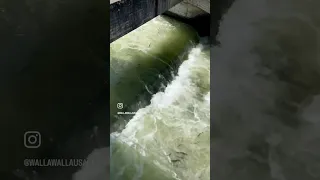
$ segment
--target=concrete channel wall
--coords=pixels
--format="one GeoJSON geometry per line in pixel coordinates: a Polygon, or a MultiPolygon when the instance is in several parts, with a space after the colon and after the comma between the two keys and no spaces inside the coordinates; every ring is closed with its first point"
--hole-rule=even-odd
{"type": "Polygon", "coordinates": [[[185,0],[183,1],[191,5],[199,8],[208,13],[210,13],[210,0],[185,0]]]}
{"type": "Polygon", "coordinates": [[[178,4],[182,2],[189,6],[180,6],[175,8],[180,12],[190,13],[190,9],[196,8],[201,10],[207,13],[210,13],[210,0],[149,0],[111,0],[110,4],[110,43],[126,34],[135,29],[146,22],[159,15],[165,12],[178,4]]]}
{"type": "Polygon", "coordinates": [[[161,14],[175,5],[181,2],[183,0],[123,0],[121,1],[116,1],[110,5],[110,43],[128,33],[148,21],[160,14],[161,14]]]}

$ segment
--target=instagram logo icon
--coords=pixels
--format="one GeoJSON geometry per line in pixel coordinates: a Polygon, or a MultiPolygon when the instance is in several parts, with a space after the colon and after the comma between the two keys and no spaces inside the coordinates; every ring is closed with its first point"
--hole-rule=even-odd
{"type": "Polygon", "coordinates": [[[119,109],[123,109],[123,103],[117,103],[117,108],[119,109]]]}
{"type": "Polygon", "coordinates": [[[41,143],[41,136],[39,132],[37,131],[27,131],[26,133],[25,131],[24,138],[24,144],[26,148],[36,148],[40,147],[41,143]]]}

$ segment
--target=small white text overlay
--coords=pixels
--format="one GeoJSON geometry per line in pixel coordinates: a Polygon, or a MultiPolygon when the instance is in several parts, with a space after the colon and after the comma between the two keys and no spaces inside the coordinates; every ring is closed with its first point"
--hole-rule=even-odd
{"type": "Polygon", "coordinates": [[[118,115],[131,115],[136,114],[136,112],[117,112],[118,115]]]}
{"type": "Polygon", "coordinates": [[[85,159],[25,159],[24,162],[24,166],[29,167],[81,167],[91,162],[85,159]]]}

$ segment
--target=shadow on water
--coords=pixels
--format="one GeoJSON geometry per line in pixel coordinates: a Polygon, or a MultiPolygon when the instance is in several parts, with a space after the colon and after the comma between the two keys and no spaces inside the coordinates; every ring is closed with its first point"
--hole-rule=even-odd
{"type": "MultiPolygon", "coordinates": [[[[100,0],[89,1],[85,0],[48,1],[24,0],[2,0],[0,4],[0,76],[0,90],[1,106],[0,110],[1,128],[1,154],[0,177],[6,179],[15,179],[12,173],[14,169],[25,169],[26,175],[33,170],[40,174],[46,172],[51,179],[69,179],[76,168],[39,168],[23,167],[24,158],[85,158],[95,147],[107,146],[109,142],[108,100],[109,88],[108,81],[109,77],[108,66],[109,57],[108,38],[108,2],[100,0]],[[36,149],[28,149],[24,147],[24,133],[31,130],[39,131],[42,137],[41,146],[36,149]],[[93,126],[98,126],[98,131],[92,139],[93,126]],[[100,137],[97,133],[101,133],[100,137]]],[[[17,176],[23,176],[25,173],[18,173],[17,176]]]]}
{"type": "Polygon", "coordinates": [[[168,11],[163,14],[170,17],[171,17],[177,20],[185,23],[193,27],[198,33],[200,37],[209,36],[210,36],[210,18],[211,18],[210,14],[201,14],[191,18],[182,17],[182,16],[176,14],[169,11],[168,11]]]}
{"type": "Polygon", "coordinates": [[[188,24],[194,28],[198,33],[200,37],[210,36],[211,42],[211,44],[215,45],[219,45],[219,43],[216,38],[218,36],[220,23],[223,14],[225,14],[231,6],[234,1],[235,0],[211,0],[210,3],[210,14],[208,13],[203,13],[191,18],[187,18],[174,13],[169,11],[165,12],[164,14],[170,17],[172,17],[182,22],[184,22],[188,24]]]}

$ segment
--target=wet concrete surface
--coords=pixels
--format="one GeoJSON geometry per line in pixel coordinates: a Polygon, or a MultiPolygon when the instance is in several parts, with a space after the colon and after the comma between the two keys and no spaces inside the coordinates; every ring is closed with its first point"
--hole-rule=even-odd
{"type": "Polygon", "coordinates": [[[110,4],[120,1],[122,0],[110,0],[110,4]]]}
{"type": "MultiPolygon", "coordinates": [[[[59,173],[61,180],[70,179],[72,172],[79,168],[74,167],[64,168],[39,168],[27,167],[23,165],[23,160],[27,158],[84,158],[95,148],[109,146],[109,116],[108,112],[109,96],[109,47],[108,10],[109,2],[102,0],[53,0],[49,1],[41,0],[0,0],[0,121],[1,133],[0,137],[1,149],[0,175],[1,179],[14,179],[13,170],[18,169],[22,170],[28,174],[33,170],[40,174],[50,174],[50,179],[54,179],[59,173]],[[41,135],[41,147],[34,149],[27,149],[24,144],[24,134],[28,131],[38,131],[41,135]]],[[[25,174],[20,171],[17,175],[25,174]]]]}

